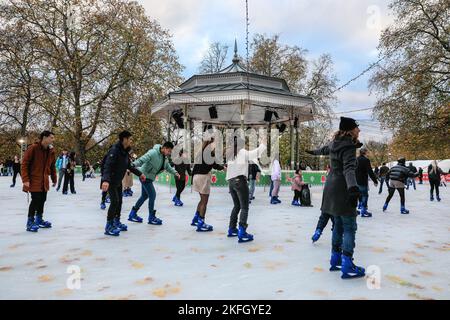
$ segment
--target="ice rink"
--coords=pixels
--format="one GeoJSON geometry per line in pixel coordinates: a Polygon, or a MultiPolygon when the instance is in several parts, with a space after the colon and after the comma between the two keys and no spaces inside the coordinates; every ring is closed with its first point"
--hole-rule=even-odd
{"type": "MultiPolygon", "coordinates": [[[[100,196],[99,179],[90,179],[83,183],[78,175],[76,181],[77,195],[64,196],[52,190],[49,194],[44,217],[53,223],[53,228],[33,234],[25,231],[27,208],[27,196],[21,190],[21,182],[14,189],[10,189],[11,177],[0,177],[0,208],[2,220],[0,231],[0,299],[237,299],[450,299],[450,191],[446,188],[441,188],[442,203],[429,202],[429,184],[407,192],[407,207],[412,213],[408,216],[400,215],[398,193],[393,199],[387,213],[380,211],[387,194],[379,196],[373,185],[370,193],[369,206],[374,215],[371,219],[358,219],[357,245],[354,262],[379,272],[379,289],[366,279],[341,280],[340,273],[329,273],[329,264],[331,233],[329,225],[320,241],[314,246],[310,240],[318,220],[322,187],[312,187],[313,208],[291,207],[292,193],[286,186],[281,191],[282,205],[270,206],[267,194],[262,188],[257,190],[257,200],[250,206],[249,232],[255,234],[255,242],[246,244],[238,244],[236,239],[227,239],[226,234],[232,202],[226,189],[212,189],[206,222],[216,227],[211,234],[198,233],[190,225],[199,196],[187,188],[182,198],[185,204],[184,208],[174,208],[171,201],[173,194],[167,187],[158,187],[157,205],[158,216],[164,220],[164,226],[152,226],[127,223],[128,213],[140,193],[140,186],[134,186],[134,198],[124,198],[122,222],[129,224],[129,230],[116,239],[103,235],[106,212],[99,209],[100,196]],[[72,283],[70,271],[81,270],[81,289],[68,289],[67,282],[72,283]]],[[[147,218],[147,210],[141,210],[140,215],[147,218]]]]}

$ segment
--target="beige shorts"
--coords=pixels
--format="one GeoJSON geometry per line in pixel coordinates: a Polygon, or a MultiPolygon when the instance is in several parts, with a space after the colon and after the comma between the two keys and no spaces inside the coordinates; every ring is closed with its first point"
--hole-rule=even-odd
{"type": "Polygon", "coordinates": [[[208,195],[210,194],[211,186],[211,176],[212,178],[211,172],[210,174],[202,175],[197,175],[199,174],[194,175],[193,181],[192,183],[193,191],[201,194],[208,195]]]}
{"type": "Polygon", "coordinates": [[[405,188],[405,184],[402,182],[394,180],[390,180],[390,187],[393,188],[399,189],[403,189],[405,188]]]}

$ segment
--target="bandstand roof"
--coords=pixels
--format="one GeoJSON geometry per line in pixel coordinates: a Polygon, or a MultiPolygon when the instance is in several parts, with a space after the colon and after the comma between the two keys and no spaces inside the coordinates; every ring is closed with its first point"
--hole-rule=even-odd
{"type": "Polygon", "coordinates": [[[188,117],[192,120],[200,120],[207,124],[237,127],[241,126],[241,108],[243,108],[245,126],[266,126],[264,119],[265,110],[275,111],[278,115],[278,119],[274,118],[271,123],[283,123],[298,118],[300,122],[313,120],[313,100],[309,97],[292,93],[285,80],[249,72],[241,65],[237,52],[237,44],[235,44],[235,53],[232,64],[217,73],[201,75],[195,75],[182,84],[178,90],[169,93],[167,97],[153,106],[152,114],[161,118],[167,118],[175,111],[188,109],[188,117]],[[210,106],[215,106],[218,113],[218,119],[212,120],[209,114],[210,106]]]}

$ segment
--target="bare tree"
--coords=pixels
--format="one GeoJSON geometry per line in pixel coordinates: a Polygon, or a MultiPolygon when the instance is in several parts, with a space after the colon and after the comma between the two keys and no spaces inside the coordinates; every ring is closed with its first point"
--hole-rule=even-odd
{"type": "Polygon", "coordinates": [[[209,49],[203,58],[201,62],[199,70],[200,74],[208,74],[217,73],[225,67],[226,60],[228,53],[229,46],[221,44],[220,42],[215,42],[210,45],[209,49]]]}

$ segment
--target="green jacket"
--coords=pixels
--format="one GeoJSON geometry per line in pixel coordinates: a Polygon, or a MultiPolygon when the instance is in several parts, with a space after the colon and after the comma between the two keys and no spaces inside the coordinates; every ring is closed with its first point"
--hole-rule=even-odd
{"type": "Polygon", "coordinates": [[[163,155],[160,150],[163,147],[160,145],[155,145],[154,148],[149,151],[143,156],[141,157],[132,164],[139,169],[146,177],[148,179],[155,181],[156,176],[160,173],[160,169],[165,170],[174,175],[178,172],[172,167],[171,167],[167,158],[166,157],[165,162],[163,155]]]}

